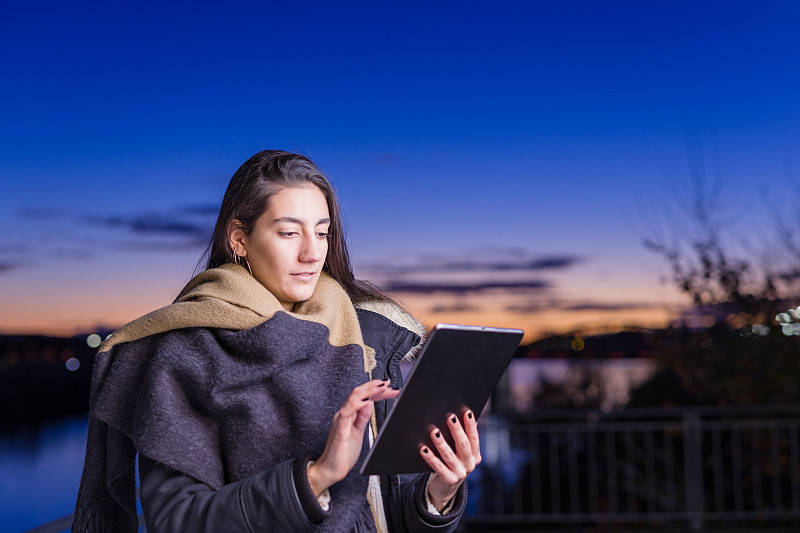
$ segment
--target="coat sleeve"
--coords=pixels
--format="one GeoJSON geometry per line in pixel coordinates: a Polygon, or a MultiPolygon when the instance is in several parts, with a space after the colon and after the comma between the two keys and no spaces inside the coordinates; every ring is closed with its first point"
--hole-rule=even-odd
{"type": "Polygon", "coordinates": [[[217,490],[182,473],[139,454],[140,496],[148,533],[172,533],[190,531],[202,533],[223,531],[240,532],[251,532],[271,530],[282,531],[313,532],[317,526],[330,512],[322,510],[314,497],[307,480],[303,461],[286,461],[248,478],[228,484],[217,490]]]}
{"type": "Polygon", "coordinates": [[[449,533],[455,530],[466,506],[467,496],[467,485],[465,480],[454,497],[450,511],[443,515],[430,513],[427,509],[427,502],[426,493],[429,474],[412,476],[399,476],[400,494],[403,519],[406,530],[412,533],[449,533]]]}

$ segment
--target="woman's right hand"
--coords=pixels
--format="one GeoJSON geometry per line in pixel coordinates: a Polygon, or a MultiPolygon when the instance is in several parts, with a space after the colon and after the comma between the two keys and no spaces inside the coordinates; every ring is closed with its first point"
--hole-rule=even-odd
{"type": "Polygon", "coordinates": [[[373,408],[373,402],[393,398],[399,394],[399,390],[390,389],[389,381],[372,380],[355,388],[343,405],[334,416],[327,442],[322,455],[308,467],[307,473],[310,484],[315,496],[318,496],[331,486],[345,477],[354,466],[360,455],[363,442],[364,432],[369,423],[373,408]]]}

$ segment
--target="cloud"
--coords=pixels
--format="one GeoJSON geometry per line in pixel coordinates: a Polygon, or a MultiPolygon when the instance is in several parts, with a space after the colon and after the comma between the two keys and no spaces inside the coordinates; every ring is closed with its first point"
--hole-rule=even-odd
{"type": "Polygon", "coordinates": [[[5,274],[18,268],[20,268],[20,265],[18,264],[7,262],[0,262],[0,274],[5,274]]]}
{"type": "Polygon", "coordinates": [[[472,293],[498,289],[511,290],[515,289],[542,290],[550,288],[551,284],[545,281],[539,280],[527,280],[529,281],[491,282],[459,283],[458,284],[393,281],[381,284],[381,287],[388,292],[393,293],[423,293],[442,292],[456,294],[472,293]]]}
{"type": "Polygon", "coordinates": [[[522,304],[514,304],[506,306],[505,309],[509,311],[521,313],[532,313],[559,310],[560,311],[576,312],[583,311],[608,311],[606,312],[637,310],[658,308],[664,307],[653,303],[638,302],[582,303],[578,304],[565,302],[552,299],[540,301],[534,301],[522,304]]]}
{"type": "Polygon", "coordinates": [[[389,293],[425,294],[432,293],[445,293],[459,295],[484,293],[489,291],[530,295],[532,290],[538,294],[548,293],[554,284],[543,276],[549,271],[566,269],[585,261],[581,256],[562,254],[543,254],[536,255],[519,248],[498,248],[484,247],[480,249],[404,257],[401,263],[394,259],[363,265],[362,272],[389,293]]]}
{"type": "Polygon", "coordinates": [[[27,220],[26,228],[35,236],[26,239],[32,246],[15,243],[0,243],[0,274],[6,273],[24,263],[46,260],[83,262],[93,260],[106,252],[113,253],[117,251],[173,253],[192,253],[206,246],[213,230],[217,207],[205,203],[187,204],[157,210],[105,213],[72,213],[69,208],[25,207],[16,212],[27,220]]]}
{"type": "Polygon", "coordinates": [[[87,221],[93,223],[104,225],[109,227],[125,229],[135,233],[144,234],[160,234],[190,236],[199,236],[207,234],[209,226],[178,219],[174,217],[168,217],[161,215],[152,215],[144,214],[130,217],[115,216],[99,217],[88,217],[87,221]]]}
{"type": "Polygon", "coordinates": [[[623,302],[621,303],[590,303],[567,306],[563,307],[564,310],[571,311],[620,311],[629,310],[644,309],[656,307],[656,305],[651,303],[637,302],[623,302]]]}
{"type": "Polygon", "coordinates": [[[464,259],[452,259],[432,257],[421,258],[412,264],[378,263],[367,266],[371,270],[396,275],[418,273],[425,273],[455,271],[460,272],[510,272],[514,271],[529,272],[548,270],[563,270],[584,262],[583,257],[568,255],[552,255],[540,257],[510,257],[498,260],[464,259]]]}
{"type": "Polygon", "coordinates": [[[112,227],[124,228],[137,233],[150,234],[171,234],[194,235],[212,227],[219,210],[219,205],[207,203],[180,205],[154,212],[148,211],[123,215],[91,216],[84,217],[84,221],[91,223],[97,223],[112,227]]]}
{"type": "Polygon", "coordinates": [[[107,247],[119,250],[141,252],[182,252],[203,247],[208,243],[214,227],[214,221],[218,208],[209,204],[196,204],[179,206],[159,212],[145,212],[129,214],[83,216],[81,220],[85,226],[114,231],[111,236],[105,235],[101,238],[107,242],[107,247]]]}
{"type": "Polygon", "coordinates": [[[472,312],[477,311],[481,309],[481,307],[474,305],[459,303],[461,304],[445,305],[433,306],[427,311],[430,313],[442,313],[465,312],[472,312]]]}

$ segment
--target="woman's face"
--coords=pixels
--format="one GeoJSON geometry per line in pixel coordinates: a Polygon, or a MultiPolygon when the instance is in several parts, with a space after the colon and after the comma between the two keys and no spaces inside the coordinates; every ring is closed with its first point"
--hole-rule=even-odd
{"type": "Polygon", "coordinates": [[[295,303],[309,299],[314,291],[324,264],[328,247],[327,235],[330,224],[330,215],[324,194],[314,185],[302,187],[284,188],[271,198],[268,209],[260,216],[250,234],[246,235],[241,228],[232,229],[229,235],[234,251],[239,255],[247,258],[254,277],[266,287],[281,303],[286,311],[291,311],[295,303]]]}

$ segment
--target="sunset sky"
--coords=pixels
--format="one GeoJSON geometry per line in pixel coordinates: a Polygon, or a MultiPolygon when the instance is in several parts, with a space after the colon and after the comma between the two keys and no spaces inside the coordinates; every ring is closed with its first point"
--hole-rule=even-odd
{"type": "Polygon", "coordinates": [[[72,334],[114,327],[171,301],[196,268],[228,180],[239,165],[259,149],[278,148],[306,153],[331,177],[341,197],[357,275],[377,281],[429,324],[441,321],[523,327],[528,338],[574,329],[666,324],[686,300],[658,280],[668,272],[662,259],[643,249],[643,238],[684,241],[691,228],[683,218],[697,178],[713,200],[727,239],[747,252],[771,258],[775,211],[791,218],[798,204],[797,156],[800,140],[800,3],[793,1],[565,1],[357,3],[353,2],[103,3],[20,2],[4,7],[0,25],[3,81],[0,85],[0,333],[72,334]]]}

